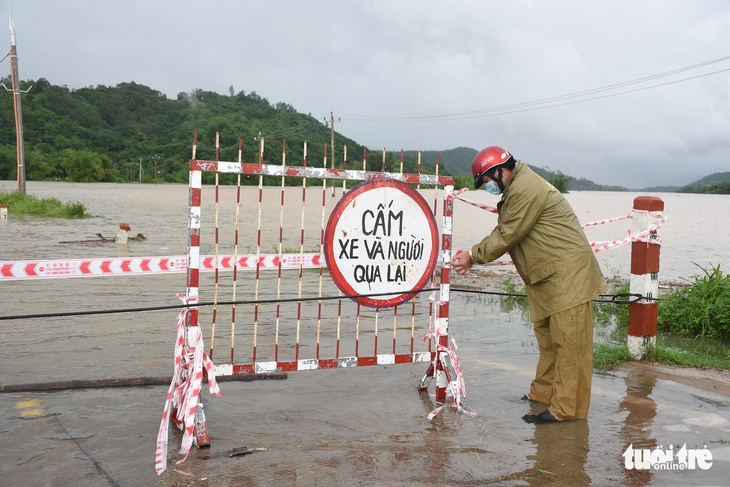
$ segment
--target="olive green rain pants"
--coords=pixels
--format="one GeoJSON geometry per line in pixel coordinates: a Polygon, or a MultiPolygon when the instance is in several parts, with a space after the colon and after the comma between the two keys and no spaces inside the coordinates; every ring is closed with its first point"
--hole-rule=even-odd
{"type": "Polygon", "coordinates": [[[593,341],[593,311],[590,301],[533,323],[540,353],[535,376],[530,388],[529,398],[549,405],[549,412],[562,419],[579,419],[586,418],[589,410],[592,379],[593,341]]]}

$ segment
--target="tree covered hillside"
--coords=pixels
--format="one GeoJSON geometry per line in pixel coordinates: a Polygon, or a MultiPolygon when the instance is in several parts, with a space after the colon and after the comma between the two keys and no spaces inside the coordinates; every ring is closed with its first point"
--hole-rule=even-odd
{"type": "MultiPolygon", "coordinates": [[[[26,170],[27,180],[105,181],[118,182],[139,180],[141,164],[143,182],[155,181],[155,170],[160,181],[187,182],[194,132],[198,132],[197,159],[215,159],[215,135],[220,134],[220,160],[238,161],[238,138],[242,138],[242,161],[258,163],[259,137],[265,137],[264,163],[281,164],[283,144],[286,139],[288,164],[298,165],[302,163],[304,141],[308,141],[308,165],[323,165],[326,144],[330,145],[331,129],[313,116],[302,114],[286,103],[272,104],[254,92],[223,95],[197,89],[189,93],[181,93],[174,100],[155,90],[133,82],[120,84],[114,87],[100,86],[74,90],[54,85],[44,79],[21,82],[23,89],[33,86],[22,98],[26,170]]],[[[0,96],[0,179],[12,180],[17,178],[15,126],[12,95],[0,96]]],[[[363,146],[335,132],[335,158],[337,167],[343,167],[343,146],[347,145],[351,167],[362,168],[363,146]]],[[[382,152],[368,153],[368,170],[381,170],[382,152]]],[[[398,172],[400,161],[388,155],[385,170],[398,172]]],[[[408,161],[404,168],[406,172],[416,172],[415,162],[408,161]]],[[[331,149],[327,165],[332,166],[331,149]]],[[[423,172],[434,171],[423,166],[423,172]]]]}
{"type": "MultiPolygon", "coordinates": [[[[44,180],[125,182],[129,181],[186,183],[188,179],[188,162],[192,155],[193,134],[198,133],[197,159],[216,159],[216,131],[220,134],[220,160],[237,161],[240,136],[243,162],[259,162],[259,137],[265,138],[264,163],[281,164],[283,144],[286,140],[287,164],[302,165],[304,141],[308,143],[307,165],[321,166],[324,162],[325,147],[330,145],[332,133],[327,124],[309,114],[302,114],[285,102],[272,103],[253,92],[234,93],[232,86],[227,95],[197,89],[170,99],[160,92],[135,82],[122,83],[114,87],[100,86],[72,90],[64,86],[57,86],[42,78],[21,82],[21,89],[29,91],[21,97],[24,129],[26,180],[44,180]]],[[[0,95],[0,181],[17,179],[16,138],[12,94],[0,95]]],[[[439,174],[455,176],[456,187],[472,187],[471,163],[478,150],[460,147],[439,152],[439,174]]],[[[584,178],[576,179],[553,169],[530,167],[561,190],[626,191],[623,187],[600,185],[584,178]]],[[[362,168],[364,148],[356,142],[335,132],[335,167],[343,167],[343,147],[347,146],[348,168],[362,168]]],[[[678,190],[689,192],[728,193],[730,173],[717,173],[678,190]]],[[[403,172],[418,173],[418,151],[403,151],[403,172]]],[[[421,172],[434,174],[437,151],[421,151],[421,172]]],[[[367,170],[380,171],[383,166],[383,150],[367,151],[367,170]]],[[[401,156],[400,151],[385,153],[385,171],[400,172],[401,156]]],[[[264,178],[264,184],[280,184],[280,178],[264,178]]],[[[243,183],[257,183],[258,177],[244,176],[243,183]]],[[[234,182],[233,175],[223,175],[222,182],[234,182]]],[[[329,147],[327,165],[332,167],[332,153],[329,147]]],[[[658,190],[673,191],[677,188],[654,188],[658,190]]],[[[0,79],[9,87],[10,79],[0,79]]]]}
{"type": "Polygon", "coordinates": [[[722,194],[730,194],[730,172],[723,172],[719,173],[715,173],[701,179],[691,184],[678,189],[677,192],[686,193],[722,194]]]}

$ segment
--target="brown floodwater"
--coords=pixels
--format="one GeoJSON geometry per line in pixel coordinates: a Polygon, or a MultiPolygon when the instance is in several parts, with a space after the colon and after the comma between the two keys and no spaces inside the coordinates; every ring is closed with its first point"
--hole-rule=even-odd
{"type": "MultiPolygon", "coordinates": [[[[455,291],[451,297],[449,332],[457,343],[466,382],[466,403],[475,415],[466,415],[447,407],[430,422],[426,417],[436,406],[432,384],[427,395],[415,390],[427,364],[376,366],[288,373],[286,380],[221,383],[222,397],[203,394],[212,447],[192,450],[186,462],[176,466],[181,435],[170,429],[168,470],[158,477],[154,471],[155,442],[168,386],[131,387],[0,394],[0,476],[2,485],[179,485],[241,486],[276,485],[321,486],[358,485],[624,485],[628,486],[727,485],[730,462],[730,398],[721,392],[699,388],[633,369],[594,374],[591,411],[587,420],[539,426],[523,423],[522,415],[542,409],[518,399],[527,391],[537,358],[537,346],[530,325],[520,310],[507,309],[496,299],[455,291]],[[627,469],[622,454],[631,443],[635,449],[681,448],[710,450],[713,460],[711,469],[627,469]],[[245,456],[229,456],[230,450],[243,447],[258,449],[245,456]]],[[[95,185],[28,182],[28,191],[38,196],[85,202],[97,217],[79,222],[13,215],[0,223],[0,249],[3,261],[185,255],[187,246],[187,187],[180,185],[95,185]],[[112,238],[123,221],[148,240],[125,244],[59,244],[92,238],[97,232],[112,238]]],[[[178,310],[0,321],[0,381],[7,385],[86,379],[170,376],[178,310]]],[[[185,293],[185,274],[0,282],[1,316],[178,305],[177,293],[185,293]]],[[[697,272],[693,263],[727,263],[728,223],[722,223],[711,237],[696,229],[729,200],[700,195],[666,195],[667,225],[663,234],[662,265],[664,279],[675,280],[697,272]]],[[[577,193],[568,195],[582,223],[629,213],[634,194],[577,193]]],[[[279,213],[280,189],[266,188],[267,207],[276,209],[261,216],[275,230],[262,236],[262,252],[276,252],[280,218],[284,223],[284,247],[299,249],[300,211],[279,213]]],[[[488,232],[492,216],[486,216],[484,225],[473,225],[483,213],[459,203],[455,209],[454,247],[464,247],[488,232]]],[[[323,199],[328,213],[337,201],[319,188],[307,189],[306,249],[318,246],[323,199]]],[[[230,309],[221,309],[214,358],[223,362],[229,354],[230,309]]],[[[598,257],[607,275],[628,275],[628,248],[598,257]]],[[[244,330],[253,310],[241,306],[236,350],[243,358],[250,354],[251,338],[244,330]]],[[[589,240],[622,239],[628,224],[614,223],[613,229],[589,230],[589,240]]],[[[241,253],[256,252],[255,225],[244,224],[241,253]]],[[[243,211],[255,222],[257,189],[245,188],[243,211]]],[[[387,350],[392,333],[392,314],[383,313],[381,336],[387,350]]],[[[414,333],[418,346],[427,330],[427,313],[419,311],[414,333]]],[[[275,308],[261,307],[262,334],[270,333],[275,308]]],[[[284,296],[296,296],[299,281],[287,275],[281,284],[284,296]]],[[[323,306],[324,326],[333,325],[337,312],[336,300],[323,306]]],[[[302,328],[303,354],[311,354],[315,328],[302,328]]],[[[281,340],[291,347],[292,310],[288,308],[281,340]]],[[[321,284],[318,271],[305,272],[303,288],[315,289],[321,284]]],[[[398,346],[409,339],[409,316],[397,326],[398,346]]],[[[232,253],[230,226],[221,229],[222,253],[232,253]]],[[[275,295],[276,279],[267,273],[260,284],[268,296],[275,295]]],[[[286,188],[286,202],[302,206],[301,189],[286,188]]],[[[332,353],[332,327],[323,332],[323,353],[332,353]]],[[[239,284],[241,296],[252,286],[251,274],[243,275],[239,284]]],[[[203,274],[201,289],[211,293],[212,274],[203,274]]],[[[207,347],[210,342],[209,311],[202,322],[207,347]]],[[[203,240],[201,252],[212,253],[215,245],[209,237],[203,240]]],[[[372,331],[362,336],[362,347],[374,347],[372,331]]],[[[221,207],[221,218],[230,220],[234,209],[221,207]]],[[[343,335],[352,336],[352,324],[344,320],[343,335]]],[[[426,190],[423,195],[431,203],[435,192],[426,190]]],[[[488,194],[467,195],[486,202],[488,194]]],[[[429,302],[419,295],[419,310],[429,302]]],[[[233,188],[221,189],[229,199],[233,188]]]]}

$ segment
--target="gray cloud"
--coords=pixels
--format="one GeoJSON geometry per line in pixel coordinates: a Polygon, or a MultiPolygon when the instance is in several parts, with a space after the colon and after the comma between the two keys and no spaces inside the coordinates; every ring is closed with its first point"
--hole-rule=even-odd
{"type": "MultiPolygon", "coordinates": [[[[225,94],[228,90],[256,92],[273,103],[285,102],[320,119],[335,113],[338,131],[372,148],[440,150],[463,146],[479,149],[494,144],[504,145],[522,160],[607,184],[635,187],[688,183],[710,173],[730,170],[730,71],[625,94],[547,108],[521,106],[495,113],[486,110],[552,98],[659,74],[730,55],[730,7],[725,0],[564,1],[391,1],[207,1],[17,0],[13,5],[21,79],[45,78],[52,83],[75,88],[135,81],[172,96],[198,88],[225,94]]],[[[606,96],[730,68],[729,60],[674,75],[585,97],[606,96]]],[[[7,0],[1,5],[7,16],[7,0]]]]}

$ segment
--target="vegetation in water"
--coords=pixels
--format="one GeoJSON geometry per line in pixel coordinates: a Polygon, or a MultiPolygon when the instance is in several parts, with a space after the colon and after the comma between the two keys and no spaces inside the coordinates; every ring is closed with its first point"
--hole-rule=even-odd
{"type": "Polygon", "coordinates": [[[64,203],[55,198],[48,198],[40,199],[32,195],[21,193],[17,191],[0,191],[0,204],[8,205],[8,211],[13,213],[34,215],[57,218],[62,218],[77,219],[86,218],[91,216],[87,211],[86,205],[80,202],[72,202],[64,203]]]}

